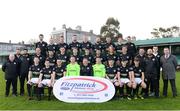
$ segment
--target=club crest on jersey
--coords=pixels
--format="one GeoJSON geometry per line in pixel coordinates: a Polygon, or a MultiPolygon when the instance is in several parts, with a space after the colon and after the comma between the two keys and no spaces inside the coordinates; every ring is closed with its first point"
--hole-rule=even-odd
{"type": "Polygon", "coordinates": [[[140,70],[139,68],[139,72],[142,72],[141,68],[140,70]]]}
{"type": "Polygon", "coordinates": [[[128,72],[128,69],[126,69],[126,72],[128,72]]]}
{"type": "Polygon", "coordinates": [[[13,63],[16,64],[16,62],[13,63]]]}
{"type": "Polygon", "coordinates": [[[61,69],[61,73],[62,72],[65,70],[61,69]]]}
{"type": "Polygon", "coordinates": [[[113,71],[116,72],[116,70],[113,71]]]}

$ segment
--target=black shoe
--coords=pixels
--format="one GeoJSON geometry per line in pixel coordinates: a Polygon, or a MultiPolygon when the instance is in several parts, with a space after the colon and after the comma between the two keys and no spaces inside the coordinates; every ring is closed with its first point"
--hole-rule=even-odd
{"type": "Polygon", "coordinates": [[[28,97],[28,100],[32,100],[32,97],[28,97]]]}
{"type": "Polygon", "coordinates": [[[21,93],[20,96],[24,96],[24,93],[21,93]]]}
{"type": "Polygon", "coordinates": [[[155,96],[156,99],[157,97],[157,99],[161,97],[159,96],[155,96]]]}
{"type": "Polygon", "coordinates": [[[168,95],[164,95],[162,96],[166,98],[167,96],[168,95]]]}

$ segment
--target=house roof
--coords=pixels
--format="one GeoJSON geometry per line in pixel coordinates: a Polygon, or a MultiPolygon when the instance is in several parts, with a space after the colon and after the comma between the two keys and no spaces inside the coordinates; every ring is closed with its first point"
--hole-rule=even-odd
{"type": "Polygon", "coordinates": [[[174,44],[172,45],[179,44],[180,44],[180,37],[173,37],[169,38],[159,38],[155,39],[143,40],[138,40],[133,42],[138,46],[143,46],[141,45],[146,46],[152,46],[156,45],[159,46],[163,45],[167,45],[172,44],[170,45],[174,44]]]}

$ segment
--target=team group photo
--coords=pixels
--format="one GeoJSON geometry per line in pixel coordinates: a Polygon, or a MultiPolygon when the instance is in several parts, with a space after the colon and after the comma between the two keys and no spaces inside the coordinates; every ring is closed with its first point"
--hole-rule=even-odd
{"type": "MultiPolygon", "coordinates": [[[[149,1],[146,3],[143,1],[119,1],[115,0],[114,2],[108,0],[103,3],[99,1],[87,2],[81,0],[73,1],[70,0],[61,2],[57,0],[43,2],[40,0],[36,1],[29,1],[25,2],[21,0],[17,0],[14,4],[19,7],[13,12],[19,16],[13,17],[19,22],[5,21],[0,28],[2,31],[0,43],[0,110],[148,110],[178,110],[180,100],[179,95],[180,85],[180,26],[178,16],[172,10],[177,8],[178,1],[166,1],[158,0],[157,4],[154,4],[155,1],[149,1]],[[172,12],[172,17],[166,15],[164,10],[162,15],[164,19],[155,10],[159,9],[160,3],[162,8],[168,12],[172,12]],[[8,25],[7,22],[12,25],[12,34],[6,30],[8,25]],[[63,24],[61,30],[55,27],[59,21],[63,24]],[[87,30],[92,27],[96,31],[83,31],[82,26],[87,30]],[[50,33],[47,27],[54,28],[50,33]],[[171,9],[168,9],[169,4],[173,4],[171,9]],[[100,10],[107,11],[100,15],[100,10]],[[76,26],[75,29],[67,26],[76,26]],[[119,15],[117,9],[121,9],[119,15]],[[115,2],[121,4],[119,7],[115,2]],[[21,2],[24,5],[16,4],[21,2]],[[71,8],[64,7],[69,5],[71,8]],[[9,37],[13,35],[13,39],[9,37]],[[143,8],[139,7],[147,6],[143,8]]],[[[7,10],[3,12],[14,14],[5,7],[10,2],[2,2],[2,9],[7,10]]],[[[4,18],[11,18],[9,14],[8,16],[4,18]]]]}

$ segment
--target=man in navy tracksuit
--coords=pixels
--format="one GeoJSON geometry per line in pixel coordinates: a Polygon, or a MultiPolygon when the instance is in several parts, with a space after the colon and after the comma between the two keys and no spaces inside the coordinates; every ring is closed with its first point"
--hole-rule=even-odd
{"type": "Polygon", "coordinates": [[[6,97],[9,96],[10,88],[10,87],[12,83],[13,93],[12,91],[13,96],[17,96],[17,82],[18,72],[18,68],[19,66],[17,61],[15,61],[15,57],[14,54],[10,54],[9,57],[9,59],[4,63],[2,67],[2,71],[5,72],[6,87],[5,97],[6,95],[6,97]]]}

